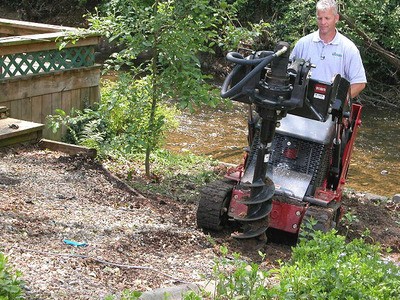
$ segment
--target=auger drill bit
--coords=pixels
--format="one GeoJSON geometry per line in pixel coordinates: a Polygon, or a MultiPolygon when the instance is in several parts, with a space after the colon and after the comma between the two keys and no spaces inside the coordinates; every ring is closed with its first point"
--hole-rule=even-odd
{"type": "Polygon", "coordinates": [[[239,239],[250,238],[261,236],[265,233],[268,228],[268,216],[272,208],[272,197],[275,191],[275,186],[271,179],[266,176],[267,170],[268,162],[265,158],[269,155],[272,138],[275,129],[277,117],[269,112],[269,115],[261,116],[261,124],[260,129],[257,129],[255,135],[245,169],[245,171],[237,188],[242,190],[248,196],[244,197],[238,202],[247,206],[248,208],[246,216],[236,216],[234,219],[242,223],[242,232],[233,234],[232,236],[239,239]]]}

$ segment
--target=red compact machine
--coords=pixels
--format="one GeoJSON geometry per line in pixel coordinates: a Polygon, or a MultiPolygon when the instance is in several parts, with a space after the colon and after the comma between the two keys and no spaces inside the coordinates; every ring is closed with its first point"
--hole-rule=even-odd
{"type": "Polygon", "coordinates": [[[233,229],[232,236],[239,239],[252,238],[264,238],[268,228],[298,234],[306,220],[312,218],[316,221],[314,229],[327,231],[335,227],[342,215],[341,200],[355,138],[361,122],[362,105],[352,102],[348,95],[349,82],[339,75],[335,76],[332,82],[322,82],[310,78],[313,66],[312,62],[301,59],[289,60],[289,43],[279,42],[273,51],[257,51],[246,57],[236,52],[228,53],[227,59],[236,65],[223,83],[221,97],[249,104],[248,133],[248,146],[245,152],[243,163],[229,170],[224,178],[208,184],[201,190],[197,214],[197,223],[200,228],[211,230],[219,230],[229,227],[233,229]]]}

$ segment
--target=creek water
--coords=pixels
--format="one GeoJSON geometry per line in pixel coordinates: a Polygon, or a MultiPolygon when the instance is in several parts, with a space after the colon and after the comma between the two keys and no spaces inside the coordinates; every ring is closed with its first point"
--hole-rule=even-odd
{"type": "MultiPolygon", "coordinates": [[[[359,192],[365,192],[390,197],[400,192],[400,111],[394,111],[387,109],[368,108],[364,107],[362,111],[362,124],[359,130],[351,160],[346,186],[359,192]]],[[[184,113],[179,116],[180,126],[168,135],[165,148],[175,152],[184,152],[189,151],[195,154],[208,156],[227,163],[238,164],[242,162],[244,153],[243,149],[247,146],[247,105],[236,103],[230,109],[210,109],[192,114],[184,113]]]]}

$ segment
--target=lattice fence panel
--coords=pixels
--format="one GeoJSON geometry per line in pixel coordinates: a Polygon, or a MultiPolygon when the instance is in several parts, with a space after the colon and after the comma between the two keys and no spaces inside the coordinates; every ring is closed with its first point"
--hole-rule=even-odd
{"type": "Polygon", "coordinates": [[[23,53],[12,54],[0,56],[0,79],[11,77],[21,76],[31,74],[47,73],[52,71],[65,70],[86,67],[94,65],[95,61],[94,52],[94,45],[89,46],[67,48],[60,50],[53,50],[23,53]]]}

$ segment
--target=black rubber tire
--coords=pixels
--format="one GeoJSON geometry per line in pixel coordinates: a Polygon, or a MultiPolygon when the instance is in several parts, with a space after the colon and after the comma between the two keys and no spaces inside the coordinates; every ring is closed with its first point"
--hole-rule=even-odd
{"type": "Polygon", "coordinates": [[[304,216],[299,230],[308,233],[312,233],[312,231],[318,231],[327,232],[337,227],[339,212],[340,214],[340,203],[336,203],[328,207],[322,207],[313,205],[309,206],[304,216]],[[307,222],[310,222],[311,218],[317,222],[312,229],[307,227],[307,222]]]}
{"type": "Polygon", "coordinates": [[[200,192],[200,196],[199,203],[197,211],[197,226],[200,228],[218,231],[222,230],[227,223],[228,219],[228,209],[232,193],[232,190],[234,186],[234,182],[227,180],[220,180],[207,184],[200,192]]]}

